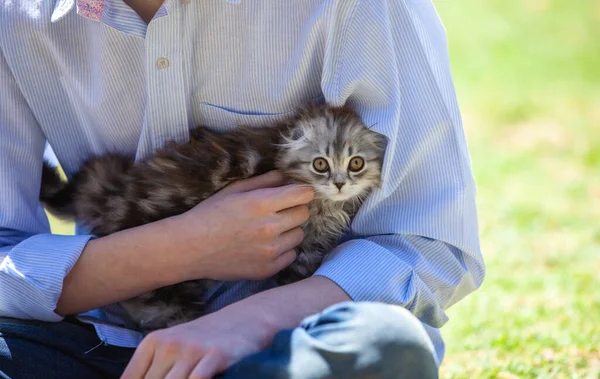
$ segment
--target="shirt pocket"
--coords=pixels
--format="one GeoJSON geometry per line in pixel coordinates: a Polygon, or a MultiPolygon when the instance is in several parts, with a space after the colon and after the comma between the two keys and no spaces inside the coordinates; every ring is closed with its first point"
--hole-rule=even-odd
{"type": "Polygon", "coordinates": [[[258,111],[244,111],[226,106],[204,102],[196,103],[194,106],[193,124],[198,125],[205,126],[215,130],[222,131],[232,130],[238,126],[259,127],[269,125],[275,123],[293,115],[301,107],[311,103],[323,103],[324,99],[324,95],[320,94],[303,103],[299,103],[297,107],[280,110],[267,109],[258,111]]]}

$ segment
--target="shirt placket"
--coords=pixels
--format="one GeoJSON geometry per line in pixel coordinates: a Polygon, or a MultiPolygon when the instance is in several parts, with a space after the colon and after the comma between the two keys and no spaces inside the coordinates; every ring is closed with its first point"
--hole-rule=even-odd
{"type": "Polygon", "coordinates": [[[183,59],[184,55],[181,48],[181,37],[180,12],[185,11],[186,1],[169,0],[168,16],[155,19],[149,23],[146,35],[146,61],[148,105],[147,120],[153,149],[163,148],[165,141],[186,142],[189,136],[189,131],[184,84],[183,59]]]}

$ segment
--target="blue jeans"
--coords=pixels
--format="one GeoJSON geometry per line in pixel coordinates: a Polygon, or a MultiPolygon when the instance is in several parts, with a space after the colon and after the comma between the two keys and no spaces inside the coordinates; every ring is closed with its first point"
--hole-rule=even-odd
{"type": "MultiPolygon", "coordinates": [[[[360,303],[344,302],[331,307],[318,314],[306,318],[299,327],[279,332],[268,349],[245,358],[220,375],[220,379],[257,379],[280,378],[300,379],[327,378],[414,378],[425,379],[438,377],[438,369],[435,362],[433,346],[425,331],[416,318],[403,308],[376,303],[360,303]]],[[[119,378],[133,353],[133,349],[102,345],[94,349],[100,342],[93,328],[72,319],[57,323],[50,323],[0,318],[0,378],[21,379],[37,378],[54,379],[72,379],[119,378]]]]}

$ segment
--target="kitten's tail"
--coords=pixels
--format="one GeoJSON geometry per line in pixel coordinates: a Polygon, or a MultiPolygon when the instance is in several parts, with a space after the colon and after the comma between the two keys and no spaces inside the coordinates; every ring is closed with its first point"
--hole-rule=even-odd
{"type": "Polygon", "coordinates": [[[62,219],[72,219],[75,215],[75,210],[73,198],[74,186],[70,183],[62,180],[57,168],[51,166],[45,161],[43,165],[41,186],[39,198],[41,202],[50,213],[57,216],[62,219]]]}

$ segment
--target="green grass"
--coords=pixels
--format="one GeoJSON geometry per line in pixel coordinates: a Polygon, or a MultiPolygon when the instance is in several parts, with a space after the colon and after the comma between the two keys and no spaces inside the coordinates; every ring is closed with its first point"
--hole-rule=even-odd
{"type": "Polygon", "coordinates": [[[68,235],[72,235],[74,232],[74,226],[72,223],[63,221],[55,217],[47,212],[47,215],[49,219],[52,233],[57,234],[68,235]]]}
{"type": "MultiPolygon", "coordinates": [[[[46,213],[50,222],[51,232],[55,234],[70,235],[74,234],[74,224],[71,222],[67,222],[55,217],[47,211],[46,213]]],[[[59,172],[65,181],[66,179],[63,170],[59,166],[59,172]]]]}
{"type": "MultiPolygon", "coordinates": [[[[442,369],[442,378],[598,378],[600,371],[600,151],[600,0],[434,0],[448,34],[452,65],[477,182],[482,247],[489,271],[482,288],[449,310],[450,321],[442,330],[447,343],[447,354],[442,369]]],[[[54,232],[71,233],[72,226],[53,222],[54,232]]]]}
{"type": "Polygon", "coordinates": [[[596,378],[600,376],[600,174],[600,41],[600,2],[593,0],[463,0],[459,2],[434,0],[448,34],[452,66],[477,182],[482,247],[488,269],[483,287],[449,310],[450,321],[442,330],[447,343],[447,355],[441,371],[444,378],[596,378]]]}

